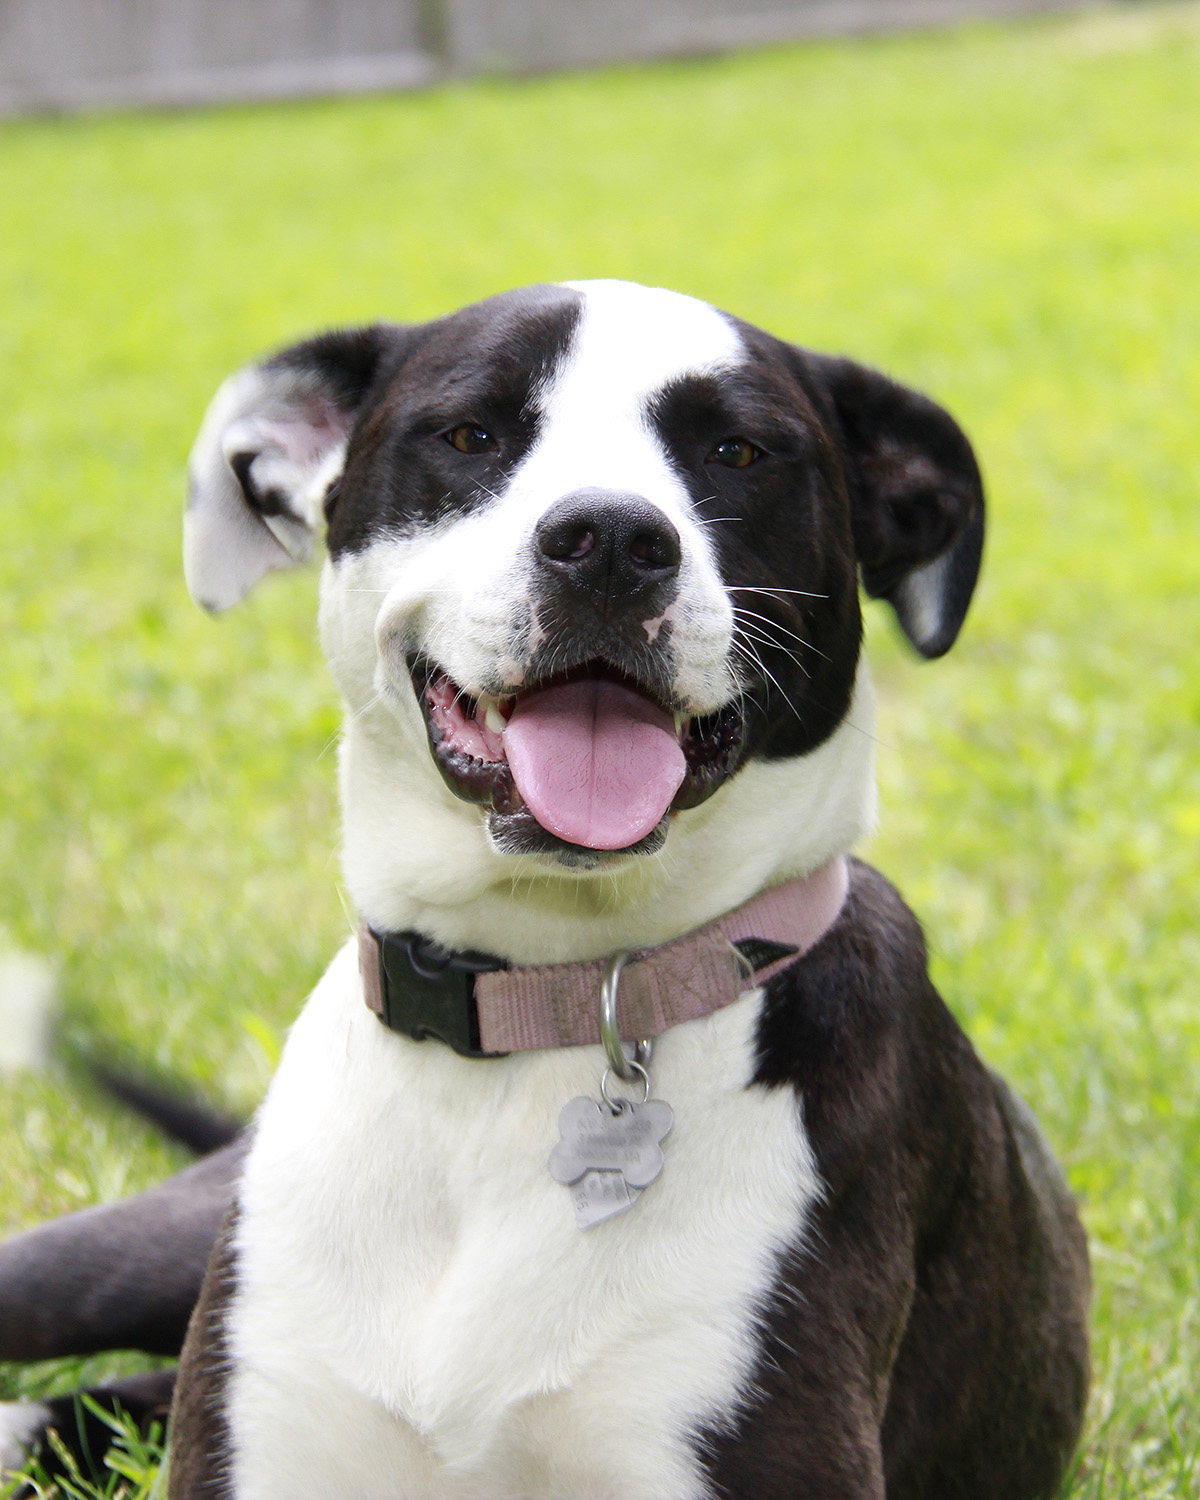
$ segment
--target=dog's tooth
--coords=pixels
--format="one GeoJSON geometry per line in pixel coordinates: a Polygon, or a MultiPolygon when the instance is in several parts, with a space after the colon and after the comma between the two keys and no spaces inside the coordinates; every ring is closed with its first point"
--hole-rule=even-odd
{"type": "Polygon", "coordinates": [[[501,734],[506,726],[506,719],[496,701],[488,701],[484,715],[486,727],[495,734],[501,734]]]}
{"type": "Polygon", "coordinates": [[[679,711],[675,711],[674,718],[675,730],[677,737],[682,737],[690,721],[689,716],[679,711]]]}

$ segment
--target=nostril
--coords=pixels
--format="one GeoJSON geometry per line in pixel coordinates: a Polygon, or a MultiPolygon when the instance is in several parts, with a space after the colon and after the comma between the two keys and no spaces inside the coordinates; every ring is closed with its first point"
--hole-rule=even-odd
{"type": "Polygon", "coordinates": [[[678,533],[665,522],[661,525],[642,528],[635,532],[628,543],[628,554],[633,564],[646,569],[673,569],[678,567],[681,559],[678,533]]]}
{"type": "Polygon", "coordinates": [[[545,556],[559,560],[576,561],[585,558],[595,550],[596,540],[594,531],[585,524],[566,524],[551,529],[540,536],[540,547],[545,556]]]}

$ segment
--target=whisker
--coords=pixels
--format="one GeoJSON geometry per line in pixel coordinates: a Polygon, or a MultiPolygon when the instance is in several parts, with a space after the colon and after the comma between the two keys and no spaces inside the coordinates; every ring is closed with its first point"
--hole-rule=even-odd
{"type": "Polygon", "coordinates": [[[347,716],[346,724],[352,724],[365,715],[383,701],[383,692],[377,691],[367,702],[347,716]]]}
{"type": "Polygon", "coordinates": [[[766,677],[779,693],[786,705],[799,721],[800,717],[799,712],[789,697],[779,684],[774,676],[757,657],[757,654],[748,649],[745,651],[746,659],[766,677]]]}
{"type": "Polygon", "coordinates": [[[735,605],[734,610],[735,616],[761,621],[773,629],[798,641],[807,646],[811,647],[811,643],[806,638],[791,630],[769,617],[740,605],[735,605]]]}
{"type": "Polygon", "coordinates": [[[744,639],[756,647],[765,646],[782,653],[805,677],[811,677],[804,665],[794,652],[776,640],[757,631],[750,627],[742,626],[741,629],[744,639]]]}
{"type": "MultiPolygon", "coordinates": [[[[756,640],[759,645],[771,646],[774,651],[780,651],[803,672],[805,676],[809,675],[798,655],[782,642],[757,625],[751,625],[744,621],[737,621],[736,626],[748,640],[756,640]]],[[[821,657],[826,654],[798,636],[792,638],[799,641],[799,645],[809,646],[821,657]]],[[[762,619],[762,614],[756,617],[762,619]]],[[[768,624],[773,624],[768,618],[768,624]]],[[[790,634],[790,630],[783,633],[790,634]]]]}
{"type": "Polygon", "coordinates": [[[796,589],[790,589],[774,586],[753,586],[738,584],[731,586],[734,592],[751,592],[772,595],[786,594],[819,599],[829,599],[828,594],[796,589]]]}
{"type": "Polygon", "coordinates": [[[748,661],[759,670],[768,681],[773,685],[797,719],[802,720],[799,711],[774,675],[766,666],[749,638],[745,637],[743,641],[734,640],[731,644],[734,649],[742,652],[748,661]]]}
{"type": "Polygon", "coordinates": [[[377,690],[369,700],[358,709],[347,715],[344,722],[329,738],[316,757],[317,764],[337,745],[345,729],[372,710],[383,700],[383,694],[377,690]]]}
{"type": "Polygon", "coordinates": [[[763,622],[782,634],[792,638],[827,661],[830,659],[810,641],[767,617],[741,606],[735,606],[735,617],[740,615],[755,619],[763,622]]]}
{"type": "Polygon", "coordinates": [[[743,634],[746,640],[761,646],[767,646],[780,652],[807,678],[811,680],[811,675],[795,653],[776,641],[761,634],[756,634],[743,626],[743,634]]]}

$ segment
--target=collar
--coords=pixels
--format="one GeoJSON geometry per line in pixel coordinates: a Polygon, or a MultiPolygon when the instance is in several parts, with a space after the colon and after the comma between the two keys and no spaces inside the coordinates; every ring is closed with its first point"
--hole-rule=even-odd
{"type": "MultiPolygon", "coordinates": [[[[547,965],[513,966],[490,954],[445,949],[414,931],[379,935],[364,923],[359,932],[359,959],[366,1003],[387,1027],[418,1041],[432,1036],[466,1057],[489,1057],[513,1052],[600,1043],[597,995],[607,959],[547,965]]],[[[629,1038],[652,1038],[675,1026],[710,1014],[734,1001],[752,982],[762,985],[818,942],[840,914],[848,889],[847,861],[839,855],[809,875],[773,887],[709,924],[659,946],[634,952],[622,973],[618,1004],[620,1035],[629,1038]]]]}

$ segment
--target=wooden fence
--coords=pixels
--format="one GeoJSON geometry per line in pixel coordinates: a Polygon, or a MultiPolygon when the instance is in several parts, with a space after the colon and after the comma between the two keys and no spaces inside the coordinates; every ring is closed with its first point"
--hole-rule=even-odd
{"type": "Polygon", "coordinates": [[[149,104],[164,105],[407,88],[485,71],[520,73],[638,58],[722,51],[797,37],[931,25],[969,17],[1055,8],[1072,0],[0,0],[0,114],[149,104]]]}

